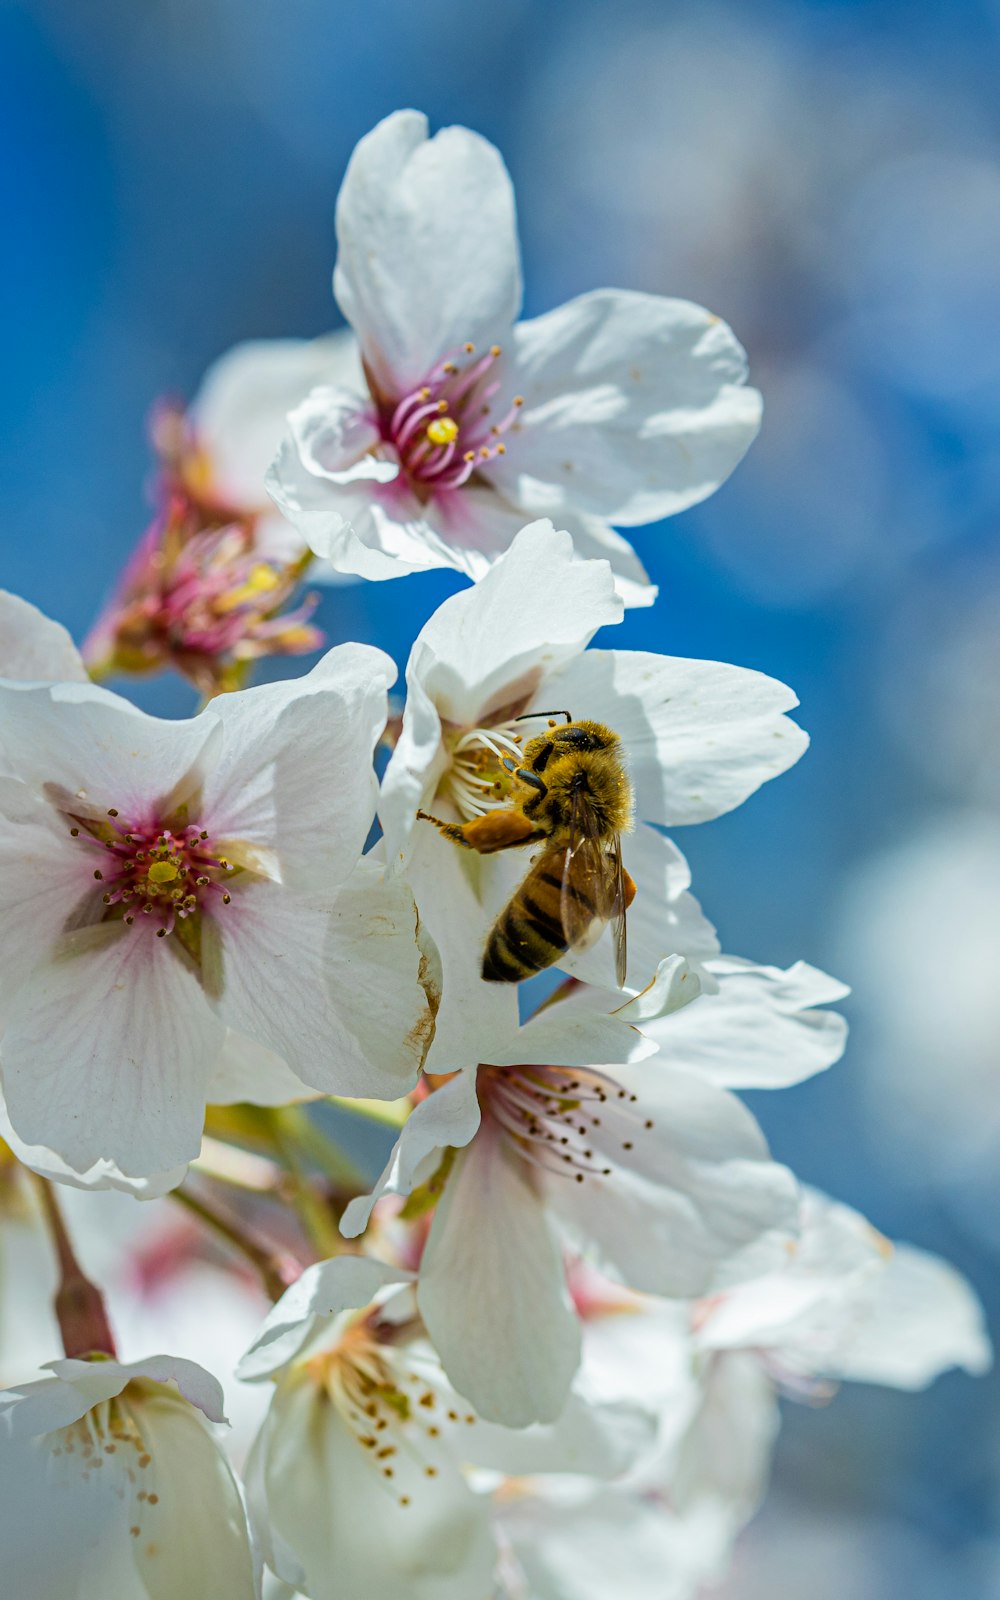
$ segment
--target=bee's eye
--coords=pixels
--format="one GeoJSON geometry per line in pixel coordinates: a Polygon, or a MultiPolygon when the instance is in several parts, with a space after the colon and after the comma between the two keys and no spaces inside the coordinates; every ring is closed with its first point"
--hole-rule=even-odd
{"type": "Polygon", "coordinates": [[[577,749],[587,750],[601,749],[603,742],[589,730],[585,728],[571,726],[554,732],[552,738],[577,749]]]}

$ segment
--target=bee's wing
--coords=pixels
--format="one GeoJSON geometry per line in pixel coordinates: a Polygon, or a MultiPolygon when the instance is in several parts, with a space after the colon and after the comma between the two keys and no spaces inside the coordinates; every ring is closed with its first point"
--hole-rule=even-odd
{"type": "Polygon", "coordinates": [[[621,836],[616,833],[607,853],[613,864],[614,882],[614,903],[611,914],[612,930],[615,951],[616,981],[619,988],[624,986],[627,973],[627,935],[626,912],[627,900],[621,851],[621,836]]]}
{"type": "Polygon", "coordinates": [[[563,928],[570,949],[585,950],[595,944],[608,922],[613,920],[619,985],[624,980],[624,923],[625,899],[619,837],[615,835],[610,843],[602,838],[596,826],[591,808],[584,796],[573,796],[569,840],[563,860],[560,911],[563,928]]]}

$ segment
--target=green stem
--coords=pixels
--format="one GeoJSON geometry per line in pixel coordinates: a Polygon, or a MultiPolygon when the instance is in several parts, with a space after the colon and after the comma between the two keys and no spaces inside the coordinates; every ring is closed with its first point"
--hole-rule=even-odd
{"type": "Polygon", "coordinates": [[[186,1188],[173,1190],[170,1197],[183,1206],[220,1237],[253,1266],[271,1299],[277,1302],[299,1274],[299,1264],[271,1249],[248,1232],[239,1220],[226,1211],[218,1210],[186,1188]]]}

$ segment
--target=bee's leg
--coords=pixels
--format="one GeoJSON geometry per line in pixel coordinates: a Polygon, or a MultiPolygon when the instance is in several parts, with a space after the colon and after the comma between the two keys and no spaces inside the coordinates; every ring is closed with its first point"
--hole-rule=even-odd
{"type": "Polygon", "coordinates": [[[460,824],[446,822],[422,811],[417,812],[418,818],[432,822],[444,836],[454,842],[482,853],[492,853],[534,842],[548,836],[545,831],[538,829],[521,811],[497,810],[460,824]]]}
{"type": "Polygon", "coordinates": [[[622,869],[622,884],[624,896],[624,908],[626,909],[631,905],[636,893],[636,885],[634,880],[624,867],[622,869]]]}
{"type": "Polygon", "coordinates": [[[509,758],[504,758],[502,763],[515,778],[537,791],[537,796],[531,803],[537,804],[537,797],[544,797],[548,792],[548,788],[544,781],[538,776],[537,761],[534,770],[518,766],[509,758]]]}

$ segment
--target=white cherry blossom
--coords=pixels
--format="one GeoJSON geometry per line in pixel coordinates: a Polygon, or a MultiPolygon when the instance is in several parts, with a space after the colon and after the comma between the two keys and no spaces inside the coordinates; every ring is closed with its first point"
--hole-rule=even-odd
{"type": "Polygon", "coordinates": [[[969,1284],[942,1259],[905,1244],[892,1245],[855,1211],[813,1190],[803,1191],[800,1238],[776,1270],[685,1306],[627,1294],[576,1269],[573,1280],[575,1301],[583,1318],[583,1372],[590,1392],[608,1404],[643,1404],[659,1417],[654,1448],[628,1472],[629,1489],[661,1498],[661,1517],[683,1525],[699,1553],[702,1582],[717,1582],[727,1568],[735,1537],[757,1509],[765,1493],[780,1422],[779,1397],[828,1401],[841,1381],[875,1382],[906,1390],[920,1389],[951,1366],[977,1374],[986,1371],[992,1358],[981,1307],[969,1284]]]}
{"type": "MultiPolygon", "coordinates": [[[[229,519],[255,522],[258,550],[277,560],[294,561],[305,549],[302,539],[276,509],[265,488],[265,476],[284,435],[287,411],[318,383],[354,386],[362,378],[354,338],[343,330],[315,339],[275,339],[244,341],[224,353],[209,367],[184,417],[173,421],[172,486],[207,508],[216,522],[222,514],[229,519]]],[[[154,428],[154,437],[165,432],[163,420],[154,428]]],[[[313,576],[321,578],[327,574],[320,563],[313,576]]]]}
{"type": "Polygon", "coordinates": [[[354,386],[326,383],[296,405],[270,482],[276,501],[317,552],[340,570],[379,580],[431,567],[451,566],[478,580],[531,516],[551,515],[571,530],[581,554],[608,556],[628,604],[649,604],[656,595],[632,549],[612,528],[658,521],[707,497],[726,479],[752,442],[760,422],[760,395],[747,386],[745,354],[724,322],[695,304],[632,291],[596,290],[529,322],[516,323],[522,299],[513,190],[500,154],[467,128],[450,127],[429,138],[427,118],[412,110],[388,117],[359,143],[349,164],[337,205],[336,299],[358,338],[365,382],[354,386]]]}
{"type": "Polygon", "coordinates": [[[0,777],[0,940],[2,948],[0,1073],[8,1118],[21,1145],[47,1149],[79,1175],[109,1163],[128,1178],[151,1178],[181,1166],[198,1152],[203,1111],[229,1027],[282,1060],[308,1089],[394,1098],[413,1085],[433,1022],[419,977],[416,913],[408,890],[359,857],[373,816],[376,787],[370,756],[383,727],[391,662],[366,646],[342,646],[330,652],[307,677],[220,697],[190,722],[165,722],[146,716],[118,697],[86,683],[0,684],[0,746],[12,776],[0,777]]]}
{"type": "MultiPolygon", "coordinates": [[[[649,1058],[641,998],[603,1021],[607,1054],[594,1051],[599,993],[582,988],[507,1035],[484,1036],[479,1070],[459,1072],[417,1104],[373,1196],[348,1206],[341,1228],[350,1235],[361,1231],[380,1192],[414,1194],[411,1208],[434,1210],[420,1266],[417,1294],[421,1314],[451,1380],[482,1416],[514,1427],[558,1417],[580,1361],[580,1325],[567,1285],[564,1252],[567,1245],[594,1251],[620,1281],[645,1292],[689,1298],[757,1274],[782,1257],[797,1224],[798,1192],[790,1172],[772,1162],[755,1119],[733,1096],[685,1066],[683,1048],[649,1058]],[[640,1027],[627,1051],[630,1013],[640,1027]]],[[[684,999],[675,986],[663,1009],[675,1009],[684,999]]]]}
{"type": "Polygon", "coordinates": [[[210,1425],[224,1421],[221,1390],[215,1378],[194,1362],[162,1355],[125,1365],[113,1360],[60,1360],[49,1363],[50,1376],[0,1392],[0,1543],[6,1592],[20,1600],[186,1600],[255,1600],[261,1588],[239,1486],[210,1425]]]}
{"type": "Polygon", "coordinates": [[[261,1527],[271,1531],[265,1559],[281,1578],[316,1600],[366,1600],[382,1594],[399,1600],[465,1600],[470,1594],[490,1594],[496,1557],[488,1498],[471,1488],[463,1467],[471,1461],[502,1470],[616,1475],[648,1443],[649,1427],[635,1407],[601,1407],[573,1400],[556,1427],[513,1434],[484,1424],[451,1389],[420,1325],[406,1271],[369,1258],[342,1256],[307,1269],[272,1310],[238,1371],[248,1382],[273,1377],[277,1388],[248,1466],[248,1492],[261,1527]]]}
{"type": "MultiPolygon", "coordinates": [[[[543,521],[522,530],[484,580],[446,600],[419,632],[407,665],[407,696],[399,738],[383,779],[379,810],[387,862],[406,875],[442,957],[443,994],[430,1062],[436,1072],[467,1065],[484,1031],[508,1027],[511,999],[507,985],[481,982],[482,952],[491,923],[529,866],[524,848],[482,857],[442,837],[417,811],[461,822],[506,802],[512,784],[502,761],[519,757],[519,741],[545,727],[544,712],[561,711],[604,723],[620,736],[635,792],[636,825],[624,840],[623,860],[638,888],[628,916],[630,988],[642,986],[667,954],[679,953],[698,963],[718,953],[713,931],[690,894],[687,863],[659,828],[703,821],[728,811],[799,758],[807,737],[786,714],[797,702],[789,688],[761,674],[738,667],[632,651],[586,648],[597,629],[623,618],[607,562],[577,559],[569,536],[543,521]]],[[[590,952],[570,955],[559,965],[580,977],[614,986],[610,939],[604,937],[590,952]]]]}

